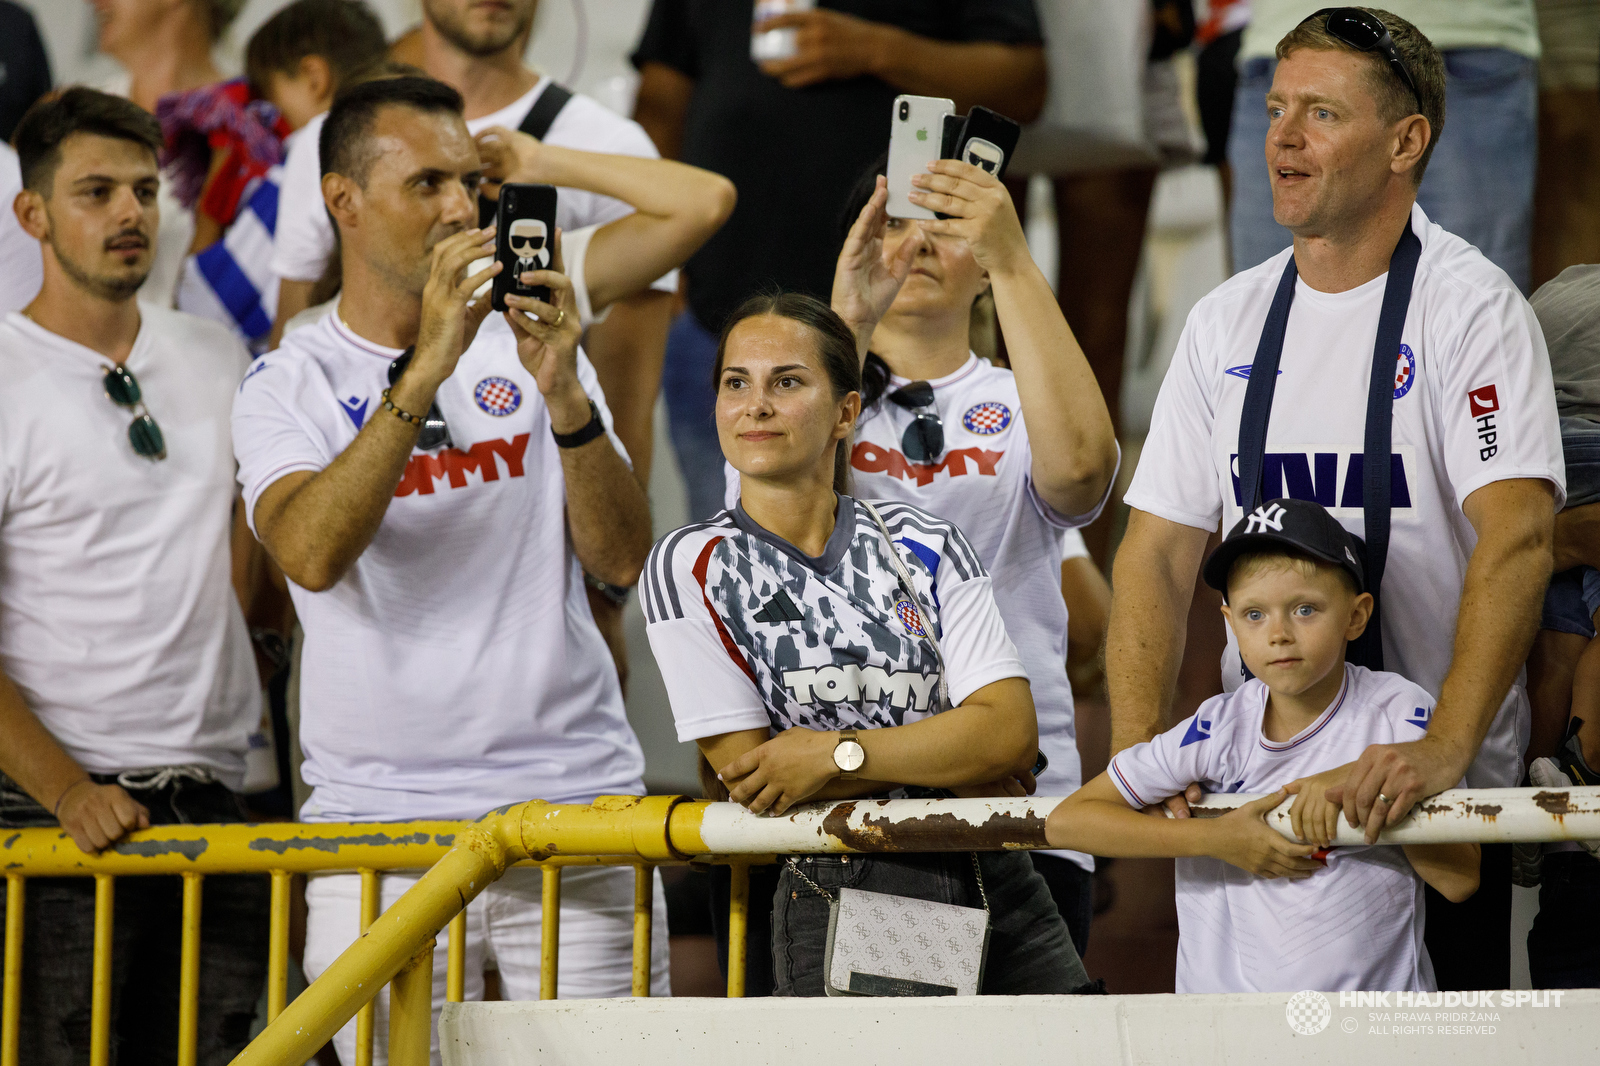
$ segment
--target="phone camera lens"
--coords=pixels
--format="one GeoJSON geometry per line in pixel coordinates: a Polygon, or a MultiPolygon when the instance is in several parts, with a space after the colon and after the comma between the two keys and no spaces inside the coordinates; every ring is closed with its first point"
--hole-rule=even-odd
{"type": "Polygon", "coordinates": [[[902,101],[899,106],[899,117],[903,122],[909,118],[909,103],[905,101],[902,101]]]}

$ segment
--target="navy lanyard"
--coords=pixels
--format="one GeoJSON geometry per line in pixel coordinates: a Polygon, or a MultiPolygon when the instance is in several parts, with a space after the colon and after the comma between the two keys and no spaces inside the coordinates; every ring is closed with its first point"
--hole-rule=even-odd
{"type": "MultiPolygon", "coordinates": [[[[1392,419],[1397,359],[1422,245],[1408,223],[1391,258],[1371,364],[1362,468],[1362,485],[1367,585],[1375,600],[1371,619],[1363,635],[1349,645],[1347,660],[1374,670],[1383,670],[1379,593],[1390,539],[1392,419]]],[[[1249,514],[1262,504],[1262,477],[1269,418],[1297,276],[1296,262],[1291,254],[1278,285],[1251,368],[1241,416],[1238,440],[1238,465],[1244,512],[1249,514]]]]}

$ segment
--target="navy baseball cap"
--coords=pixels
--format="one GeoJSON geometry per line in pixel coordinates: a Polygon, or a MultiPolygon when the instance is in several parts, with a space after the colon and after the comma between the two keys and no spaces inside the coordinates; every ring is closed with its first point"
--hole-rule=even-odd
{"type": "Polygon", "coordinates": [[[1352,575],[1359,591],[1367,591],[1364,570],[1364,546],[1361,539],[1348,532],[1322,505],[1306,500],[1282,498],[1265,502],[1238,522],[1205,562],[1202,573],[1206,584],[1227,596],[1227,578],[1234,562],[1241,554],[1285,549],[1340,567],[1352,575]]]}

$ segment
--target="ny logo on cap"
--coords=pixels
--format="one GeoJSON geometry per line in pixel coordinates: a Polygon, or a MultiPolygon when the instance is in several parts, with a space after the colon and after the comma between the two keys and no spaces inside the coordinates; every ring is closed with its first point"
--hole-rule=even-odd
{"type": "Polygon", "coordinates": [[[1258,507],[1247,519],[1246,534],[1264,532],[1268,529],[1277,532],[1281,532],[1283,527],[1283,518],[1286,512],[1282,505],[1272,504],[1258,507]]]}

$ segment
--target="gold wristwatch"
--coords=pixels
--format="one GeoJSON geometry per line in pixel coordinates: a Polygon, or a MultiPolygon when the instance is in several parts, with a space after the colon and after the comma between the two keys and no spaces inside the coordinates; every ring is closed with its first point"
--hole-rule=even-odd
{"type": "Polygon", "coordinates": [[[839,731],[839,739],[833,752],[833,760],[841,772],[840,779],[847,781],[857,780],[857,772],[864,763],[865,757],[864,750],[857,738],[857,731],[853,729],[839,731]]]}

